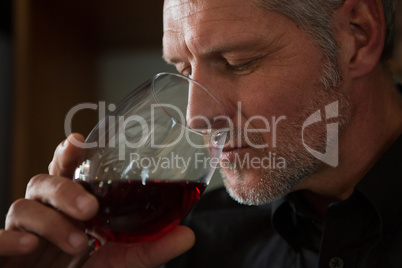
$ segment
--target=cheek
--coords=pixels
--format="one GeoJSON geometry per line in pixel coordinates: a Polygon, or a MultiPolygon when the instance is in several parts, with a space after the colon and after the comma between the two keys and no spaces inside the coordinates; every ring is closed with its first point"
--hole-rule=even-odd
{"type": "MultiPolygon", "coordinates": [[[[307,107],[311,105],[312,95],[309,91],[301,88],[293,87],[289,87],[285,84],[280,84],[272,83],[268,85],[263,85],[253,91],[253,94],[247,94],[241,98],[241,112],[244,118],[248,119],[255,118],[263,118],[270,122],[277,119],[284,117],[288,120],[294,121],[295,120],[300,120],[303,111],[305,111],[307,107]]],[[[263,126],[264,124],[262,120],[252,120],[252,125],[263,126]]]]}
{"type": "Polygon", "coordinates": [[[255,115],[270,116],[279,116],[284,115],[289,117],[293,117],[302,111],[314,96],[319,84],[320,75],[318,71],[309,70],[303,65],[296,65],[296,66],[285,68],[286,66],[279,67],[273,70],[260,71],[244,79],[239,86],[239,94],[238,99],[242,101],[242,107],[244,112],[244,116],[249,117],[255,115]]]}
{"type": "MultiPolygon", "coordinates": [[[[313,49],[299,51],[302,49],[298,48],[286,48],[281,57],[270,58],[263,62],[259,69],[253,73],[239,78],[234,86],[236,98],[241,101],[241,109],[242,115],[246,120],[255,116],[259,116],[272,122],[273,118],[286,117],[286,124],[299,125],[305,120],[316,104],[317,100],[317,93],[321,88],[320,83],[320,79],[322,75],[322,63],[320,55],[315,53],[313,49]]],[[[263,123],[256,120],[253,124],[257,128],[265,127],[263,123]]]]}
{"type": "Polygon", "coordinates": [[[240,96],[245,105],[249,105],[250,110],[255,114],[261,113],[263,111],[270,115],[285,115],[290,116],[304,108],[306,102],[313,98],[320,84],[320,79],[322,76],[323,65],[321,56],[317,53],[313,46],[308,46],[309,42],[304,42],[307,48],[301,47],[287,47],[283,53],[279,56],[266,59],[261,65],[260,68],[253,73],[239,80],[240,96]]]}
{"type": "Polygon", "coordinates": [[[305,88],[292,84],[275,81],[271,83],[261,83],[262,86],[253,88],[253,94],[247,94],[242,96],[241,111],[243,119],[243,127],[247,127],[247,129],[257,129],[261,131],[259,133],[267,144],[270,146],[270,150],[276,150],[272,147],[278,146],[284,142],[295,142],[301,140],[302,124],[315,109],[320,109],[316,106],[314,97],[317,91],[317,85],[305,83],[305,88]]]}

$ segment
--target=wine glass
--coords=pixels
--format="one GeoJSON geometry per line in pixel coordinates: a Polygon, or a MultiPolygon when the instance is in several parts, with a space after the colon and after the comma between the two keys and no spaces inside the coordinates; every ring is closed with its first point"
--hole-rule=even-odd
{"type": "Polygon", "coordinates": [[[97,124],[85,141],[85,153],[80,166],[75,170],[74,181],[80,184],[97,198],[100,206],[97,215],[85,223],[86,233],[90,236],[94,247],[98,248],[108,241],[123,243],[142,242],[160,237],[181,222],[199,200],[219,162],[219,158],[228,130],[228,122],[224,108],[212,94],[200,84],[182,75],[169,73],[160,73],[131,92],[119,105],[97,124]]]}

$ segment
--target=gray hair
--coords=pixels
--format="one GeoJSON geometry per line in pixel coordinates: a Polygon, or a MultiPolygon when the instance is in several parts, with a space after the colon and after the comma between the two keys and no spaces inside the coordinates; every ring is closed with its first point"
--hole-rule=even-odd
{"type": "MultiPolygon", "coordinates": [[[[324,63],[324,72],[321,81],[326,89],[336,87],[342,82],[342,75],[338,65],[338,47],[334,36],[332,16],[333,12],[343,4],[345,0],[257,0],[257,4],[269,10],[281,13],[293,20],[301,29],[305,31],[313,37],[317,46],[322,50],[325,58],[324,63]]],[[[392,55],[394,34],[394,21],[396,5],[396,0],[382,0],[386,25],[385,42],[385,46],[382,55],[382,61],[388,58],[392,55]]]]}

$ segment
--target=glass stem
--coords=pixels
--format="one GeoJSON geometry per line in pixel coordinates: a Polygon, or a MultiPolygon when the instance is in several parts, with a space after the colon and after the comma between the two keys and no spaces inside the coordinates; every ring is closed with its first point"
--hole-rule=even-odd
{"type": "Polygon", "coordinates": [[[81,254],[74,256],[71,261],[67,267],[68,268],[78,268],[82,267],[85,263],[90,257],[97,249],[96,244],[94,239],[90,239],[88,242],[88,246],[86,250],[81,254]]]}

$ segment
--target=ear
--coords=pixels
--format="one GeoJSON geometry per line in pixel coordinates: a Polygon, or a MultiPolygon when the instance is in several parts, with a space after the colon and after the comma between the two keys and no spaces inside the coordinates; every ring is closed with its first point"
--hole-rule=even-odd
{"type": "Polygon", "coordinates": [[[345,49],[341,52],[346,53],[341,57],[346,60],[351,78],[358,78],[369,74],[375,67],[379,63],[384,46],[385,34],[385,24],[383,8],[381,0],[346,0],[344,4],[336,11],[338,24],[337,31],[340,30],[342,32],[339,36],[340,47],[345,49]]]}

